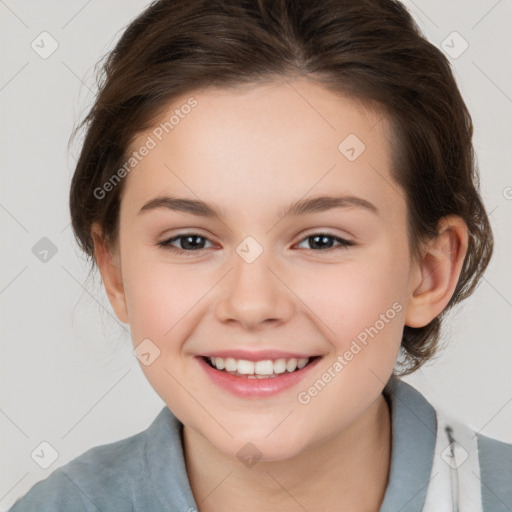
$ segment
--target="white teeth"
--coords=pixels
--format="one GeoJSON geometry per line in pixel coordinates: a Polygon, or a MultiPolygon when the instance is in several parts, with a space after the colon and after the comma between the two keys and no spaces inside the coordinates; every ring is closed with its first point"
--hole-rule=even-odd
{"type": "Polygon", "coordinates": [[[225,359],[220,357],[214,357],[209,359],[214,367],[220,370],[224,370],[228,372],[237,372],[242,375],[247,375],[251,378],[264,378],[273,374],[281,374],[286,371],[290,373],[298,369],[304,368],[310,359],[308,358],[302,358],[300,359],[292,358],[288,360],[283,359],[271,360],[263,360],[255,362],[241,359],[239,360],[229,357],[225,359]]]}
{"type": "Polygon", "coordinates": [[[238,373],[243,374],[254,374],[255,372],[255,366],[254,362],[245,360],[238,360],[237,363],[237,369],[238,373]]]}
{"type": "Polygon", "coordinates": [[[255,367],[254,372],[255,373],[259,375],[271,375],[273,372],[273,364],[271,360],[262,360],[264,361],[259,361],[255,363],[255,367]]]}
{"type": "Polygon", "coordinates": [[[293,372],[297,367],[297,359],[293,358],[289,360],[288,360],[286,364],[286,368],[288,372],[293,372]]]}
{"type": "Polygon", "coordinates": [[[283,373],[286,371],[286,360],[284,359],[279,359],[273,362],[273,369],[274,373],[278,374],[283,373]]]}
{"type": "MultiPolygon", "coordinates": [[[[226,358],[224,361],[224,366],[226,371],[237,371],[237,361],[233,358],[226,358]]],[[[223,358],[215,358],[215,361],[211,361],[218,369],[221,369],[217,366],[216,366],[216,362],[220,360],[222,365],[223,358]]]]}
{"type": "Polygon", "coordinates": [[[308,360],[309,359],[299,359],[297,365],[298,368],[301,369],[307,364],[308,360]]]}

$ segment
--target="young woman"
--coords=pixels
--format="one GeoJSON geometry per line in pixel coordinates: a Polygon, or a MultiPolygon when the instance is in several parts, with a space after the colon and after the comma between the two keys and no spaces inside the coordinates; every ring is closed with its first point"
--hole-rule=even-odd
{"type": "Polygon", "coordinates": [[[147,378],[166,405],[148,429],[130,438],[89,450],[38,483],[12,507],[12,511],[277,511],[499,511],[512,509],[512,445],[481,435],[432,407],[422,395],[399,378],[418,369],[436,353],[443,314],[473,292],[492,255],[492,233],[478,190],[472,147],[472,123],[445,56],[423,37],[402,4],[391,0],[188,0],[161,0],[152,4],[129,26],[107,60],[98,97],[85,122],[87,132],[72,183],[70,201],[73,228],[80,246],[98,267],[115,315],[130,327],[134,349],[147,378]]]}

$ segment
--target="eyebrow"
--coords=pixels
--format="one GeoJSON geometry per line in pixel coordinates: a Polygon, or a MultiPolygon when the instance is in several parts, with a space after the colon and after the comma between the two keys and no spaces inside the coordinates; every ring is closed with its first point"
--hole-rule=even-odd
{"type": "MultiPolygon", "coordinates": [[[[302,199],[293,203],[279,212],[279,216],[282,217],[289,215],[294,216],[304,215],[310,213],[317,213],[336,208],[358,207],[379,215],[377,207],[365,199],[354,196],[343,195],[345,196],[320,196],[307,199],[302,199]]],[[[219,217],[219,213],[216,208],[212,204],[199,200],[166,196],[159,196],[149,201],[140,209],[139,214],[143,212],[159,208],[165,208],[175,211],[180,211],[203,217],[219,217]]]]}

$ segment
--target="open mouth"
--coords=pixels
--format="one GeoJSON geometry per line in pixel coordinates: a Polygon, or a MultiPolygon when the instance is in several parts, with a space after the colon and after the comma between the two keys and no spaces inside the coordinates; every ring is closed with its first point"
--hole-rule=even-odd
{"type": "Polygon", "coordinates": [[[294,358],[288,359],[264,360],[260,361],[237,360],[233,358],[207,357],[201,356],[204,361],[212,368],[222,373],[238,377],[252,379],[270,379],[293,373],[299,372],[316,360],[322,356],[315,356],[307,358],[297,359],[294,358]]]}

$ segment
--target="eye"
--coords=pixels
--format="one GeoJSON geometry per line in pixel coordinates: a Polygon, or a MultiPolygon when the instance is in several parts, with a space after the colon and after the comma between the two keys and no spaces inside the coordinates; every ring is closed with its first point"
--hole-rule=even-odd
{"type": "Polygon", "coordinates": [[[345,249],[355,244],[352,242],[328,233],[314,233],[304,238],[300,243],[309,242],[314,248],[309,250],[315,250],[318,252],[329,252],[336,249],[345,249]],[[339,247],[332,247],[333,243],[331,242],[332,240],[339,243],[339,247]]]}
{"type": "Polygon", "coordinates": [[[202,250],[206,241],[210,241],[205,237],[196,233],[184,233],[158,243],[159,246],[178,254],[188,254],[202,250]],[[179,244],[181,248],[171,245],[178,240],[182,240],[179,244]]]}

